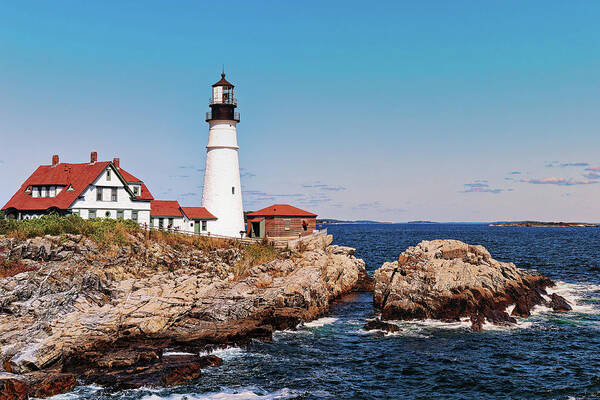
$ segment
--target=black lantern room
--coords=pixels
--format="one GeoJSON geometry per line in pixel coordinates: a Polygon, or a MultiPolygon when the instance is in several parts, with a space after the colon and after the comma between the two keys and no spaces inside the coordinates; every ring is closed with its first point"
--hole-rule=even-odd
{"type": "Polygon", "coordinates": [[[227,120],[239,122],[239,113],[234,111],[237,106],[237,102],[234,96],[234,85],[229,82],[225,79],[225,73],[221,73],[221,78],[218,82],[212,85],[212,97],[209,104],[211,111],[207,113],[206,121],[219,120],[227,120]]]}

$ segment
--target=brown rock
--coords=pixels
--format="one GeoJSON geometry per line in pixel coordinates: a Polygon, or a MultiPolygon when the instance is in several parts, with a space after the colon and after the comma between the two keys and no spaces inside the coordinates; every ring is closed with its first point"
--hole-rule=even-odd
{"type": "Polygon", "coordinates": [[[554,311],[559,312],[565,312],[570,311],[573,309],[572,308],[568,303],[565,298],[556,294],[552,294],[551,297],[550,305],[554,311]]]}
{"type": "Polygon", "coordinates": [[[9,373],[4,373],[0,372],[0,400],[26,400],[28,397],[28,385],[23,379],[16,375],[9,373]]]}
{"type": "Polygon", "coordinates": [[[318,235],[311,237],[301,251],[277,253],[273,261],[251,266],[246,248],[238,243],[219,242],[190,244],[188,238],[169,237],[168,241],[153,240],[149,235],[128,235],[128,246],[101,247],[84,237],[71,237],[67,240],[50,236],[22,241],[0,237],[0,246],[36,269],[0,280],[0,363],[24,378],[37,376],[31,384],[40,394],[53,392],[52,379],[56,380],[55,391],[69,390],[73,376],[105,386],[131,388],[143,385],[171,385],[197,378],[201,370],[217,361],[193,355],[181,358],[162,355],[165,348],[185,348],[195,354],[211,345],[243,345],[253,339],[270,340],[273,330],[294,328],[299,322],[318,318],[327,312],[332,301],[345,294],[368,287],[370,283],[363,261],[354,257],[354,248],[331,245],[332,235],[318,235]],[[67,375],[56,376],[57,370],[67,375]]]}
{"type": "Polygon", "coordinates": [[[513,264],[494,260],[483,246],[470,245],[454,240],[421,241],[417,246],[409,248],[399,256],[398,262],[386,263],[375,272],[374,304],[382,311],[382,319],[422,319],[427,318],[451,321],[457,321],[461,318],[470,317],[474,331],[482,329],[485,319],[494,324],[504,325],[517,323],[515,319],[506,313],[507,306],[515,304],[513,315],[526,317],[534,306],[545,302],[542,296],[545,292],[544,288],[553,284],[548,278],[538,275],[533,275],[519,269],[513,264]]]}
{"type": "Polygon", "coordinates": [[[392,333],[397,332],[401,330],[397,325],[385,322],[380,320],[381,319],[377,319],[368,322],[365,324],[364,329],[368,331],[371,330],[381,330],[392,333]]]}

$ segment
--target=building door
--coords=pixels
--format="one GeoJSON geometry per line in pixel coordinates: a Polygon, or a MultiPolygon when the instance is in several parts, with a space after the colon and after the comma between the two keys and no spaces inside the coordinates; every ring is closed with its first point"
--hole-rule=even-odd
{"type": "Polygon", "coordinates": [[[196,234],[200,234],[200,230],[201,226],[200,220],[194,220],[194,233],[196,234]]]}
{"type": "Polygon", "coordinates": [[[263,236],[261,236],[260,227],[260,222],[252,222],[252,225],[253,237],[257,237],[259,238],[263,236]]]}

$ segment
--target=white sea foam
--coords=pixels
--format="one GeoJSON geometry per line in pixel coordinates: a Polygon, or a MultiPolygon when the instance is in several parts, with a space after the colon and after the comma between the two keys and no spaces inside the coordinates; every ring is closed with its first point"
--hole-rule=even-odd
{"type": "Polygon", "coordinates": [[[225,390],[221,392],[217,392],[202,394],[173,394],[162,396],[154,394],[143,397],[142,400],[237,400],[256,399],[267,400],[286,399],[296,395],[297,393],[286,388],[273,392],[269,393],[251,387],[249,388],[245,388],[225,390]]]}
{"type": "Polygon", "coordinates": [[[576,313],[596,315],[600,314],[600,303],[592,303],[588,300],[595,300],[600,302],[600,285],[593,284],[579,283],[580,284],[569,283],[558,281],[554,287],[545,289],[550,294],[556,294],[564,297],[576,313]]]}
{"type": "Polygon", "coordinates": [[[196,355],[193,353],[185,352],[169,351],[165,351],[167,352],[163,352],[163,356],[175,356],[192,355],[196,355]]]}
{"type": "Polygon", "coordinates": [[[247,352],[243,349],[238,347],[229,347],[221,349],[217,349],[210,351],[200,352],[199,355],[201,356],[214,355],[226,361],[240,356],[247,352]]]}
{"type": "Polygon", "coordinates": [[[308,328],[322,327],[323,326],[335,323],[339,320],[338,318],[330,317],[325,317],[314,320],[310,322],[303,323],[302,326],[308,328]]]}

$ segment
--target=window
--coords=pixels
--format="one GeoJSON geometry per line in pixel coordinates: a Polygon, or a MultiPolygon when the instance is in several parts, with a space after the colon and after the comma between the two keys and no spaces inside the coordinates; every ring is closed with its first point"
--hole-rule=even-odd
{"type": "Polygon", "coordinates": [[[98,187],[96,189],[96,201],[102,201],[102,195],[103,189],[104,188],[98,187]]]}
{"type": "Polygon", "coordinates": [[[204,221],[204,219],[201,223],[201,229],[202,231],[206,231],[207,229],[207,221],[204,221]]]}
{"type": "Polygon", "coordinates": [[[235,193],[235,187],[232,187],[232,195],[236,194],[235,193]]]}
{"type": "Polygon", "coordinates": [[[284,229],[287,230],[285,231],[290,230],[290,224],[291,220],[289,219],[284,219],[284,229]]]}
{"type": "Polygon", "coordinates": [[[124,217],[124,210],[117,210],[117,211],[116,215],[117,219],[123,219],[124,217]]]}
{"type": "Polygon", "coordinates": [[[107,181],[111,181],[111,170],[109,169],[107,169],[106,174],[106,179],[107,181]]]}
{"type": "Polygon", "coordinates": [[[41,197],[48,197],[48,194],[47,187],[43,186],[42,188],[41,186],[41,197]]]}
{"type": "Polygon", "coordinates": [[[117,200],[117,188],[111,188],[111,200],[112,202],[116,202],[117,200]]]}
{"type": "Polygon", "coordinates": [[[153,227],[155,223],[155,218],[152,218],[151,216],[150,221],[150,227],[153,227]]]}
{"type": "Polygon", "coordinates": [[[137,222],[138,220],[138,211],[134,210],[132,210],[131,218],[132,220],[137,222]]]}
{"type": "Polygon", "coordinates": [[[174,222],[173,218],[169,218],[168,221],[168,226],[171,227],[172,227],[174,222]]]}
{"type": "Polygon", "coordinates": [[[49,192],[49,197],[56,197],[56,188],[55,186],[51,186],[49,192]]]}
{"type": "Polygon", "coordinates": [[[159,226],[158,224],[159,229],[163,229],[164,225],[164,220],[163,218],[159,218],[159,226]]]}
{"type": "Polygon", "coordinates": [[[135,196],[139,196],[139,188],[138,186],[134,186],[133,188],[133,192],[135,196]]]}
{"type": "Polygon", "coordinates": [[[110,218],[111,214],[110,211],[106,211],[105,213],[105,217],[108,218],[110,218]]]}
{"type": "Polygon", "coordinates": [[[36,190],[37,195],[34,197],[42,197],[42,187],[37,187],[36,190]]]}
{"type": "Polygon", "coordinates": [[[88,218],[93,219],[91,218],[96,218],[96,210],[89,210],[88,218]]]}

